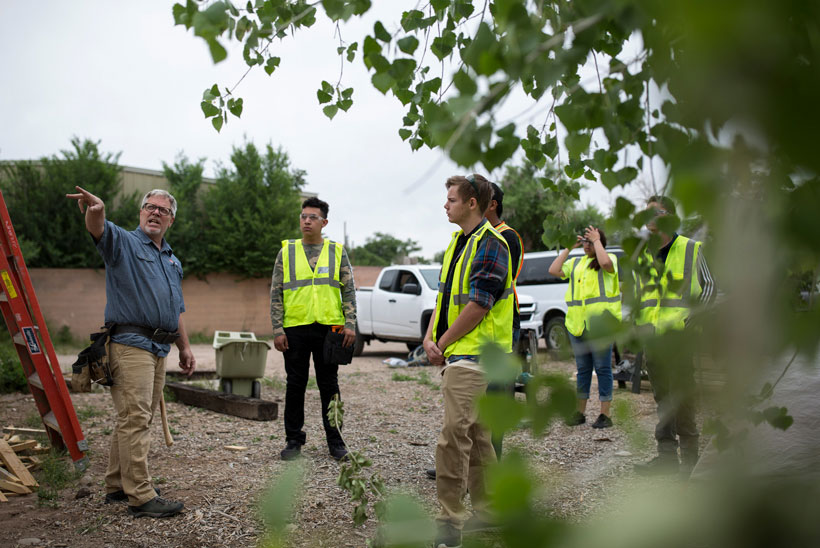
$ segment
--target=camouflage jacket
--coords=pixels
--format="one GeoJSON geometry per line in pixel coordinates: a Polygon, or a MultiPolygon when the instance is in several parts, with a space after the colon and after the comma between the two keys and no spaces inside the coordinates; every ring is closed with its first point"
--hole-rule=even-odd
{"type": "MultiPolygon", "coordinates": [[[[343,250],[340,267],[340,279],[342,303],[342,309],[345,319],[345,328],[353,330],[356,324],[356,307],[355,286],[352,267],[345,249],[343,250]]],[[[274,337],[284,334],[283,322],[284,318],[283,287],[284,274],[283,269],[283,251],[279,250],[273,270],[271,288],[271,318],[274,337]]],[[[315,267],[324,244],[302,244],[311,269],[315,267]]]]}

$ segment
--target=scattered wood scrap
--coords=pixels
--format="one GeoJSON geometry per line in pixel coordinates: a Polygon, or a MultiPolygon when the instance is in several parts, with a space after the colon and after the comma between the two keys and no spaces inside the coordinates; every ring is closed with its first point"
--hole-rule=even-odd
{"type": "Polygon", "coordinates": [[[232,394],[226,394],[180,383],[171,382],[165,384],[175,395],[177,400],[188,405],[204,408],[217,412],[248,419],[263,421],[275,420],[278,415],[278,404],[275,402],[232,394]]]}
{"type": "Polygon", "coordinates": [[[39,486],[30,471],[37,468],[42,463],[38,457],[30,455],[17,455],[24,452],[30,453],[43,448],[36,440],[26,440],[20,437],[21,430],[13,427],[5,427],[6,433],[0,441],[0,502],[8,502],[7,496],[26,495],[32,493],[33,488],[39,486]],[[15,432],[13,436],[10,432],[15,432]]]}
{"type": "Polygon", "coordinates": [[[26,434],[30,435],[41,434],[45,435],[47,433],[45,429],[16,427],[10,425],[3,428],[3,433],[14,434],[26,434]]]}

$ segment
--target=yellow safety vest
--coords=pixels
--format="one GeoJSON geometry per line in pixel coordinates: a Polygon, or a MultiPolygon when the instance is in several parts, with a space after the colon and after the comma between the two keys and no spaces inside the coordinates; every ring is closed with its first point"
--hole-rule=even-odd
{"type": "MultiPolygon", "coordinates": [[[[470,236],[460,256],[453,258],[457,240],[463,231],[455,232],[446,252],[441,271],[438,297],[432,333],[433,341],[437,341],[437,329],[440,319],[443,291],[452,261],[456,260],[449,299],[447,319],[448,325],[452,326],[458,316],[469,302],[471,265],[477,251],[480,240],[484,237],[496,237],[508,248],[507,242],[487,221],[470,236]]],[[[495,342],[507,353],[512,352],[512,332],[514,301],[512,297],[512,269],[508,255],[508,270],[502,295],[474,329],[444,349],[444,356],[459,355],[479,355],[483,344],[489,341],[495,342]]]]}
{"type": "Polygon", "coordinates": [[[565,276],[568,272],[569,282],[565,296],[568,309],[565,320],[565,325],[569,333],[575,336],[580,336],[585,329],[589,330],[591,318],[602,315],[606,312],[611,313],[616,319],[620,320],[622,316],[617,257],[611,253],[607,253],[613,263],[614,272],[610,273],[601,268],[596,271],[589,267],[593,259],[585,255],[581,257],[576,257],[563,265],[565,276]]]}
{"type": "MultiPolygon", "coordinates": [[[[662,275],[658,277],[657,268],[650,266],[648,279],[638,275],[638,287],[640,298],[640,308],[637,319],[637,325],[652,324],[659,333],[670,329],[681,330],[685,328],[685,321],[688,316],[690,300],[699,296],[702,290],[696,272],[695,273],[701,243],[679,235],[673,243],[666,258],[662,275]]],[[[652,257],[645,253],[641,258],[642,262],[652,264],[652,257]]]]}
{"type": "Polygon", "coordinates": [[[520,251],[518,263],[513,278],[513,291],[515,296],[516,310],[518,309],[518,303],[517,286],[516,281],[523,267],[523,257],[524,251],[523,246],[523,242],[519,234],[511,227],[503,221],[498,225],[494,229],[500,233],[507,231],[512,231],[516,236],[519,241],[519,245],[520,251]]]}
{"type": "Polygon", "coordinates": [[[283,282],[284,328],[315,323],[326,325],[343,325],[345,321],[342,306],[340,276],[340,269],[343,247],[340,243],[325,239],[314,270],[310,268],[301,240],[286,240],[282,242],[284,283],[283,282]]]}

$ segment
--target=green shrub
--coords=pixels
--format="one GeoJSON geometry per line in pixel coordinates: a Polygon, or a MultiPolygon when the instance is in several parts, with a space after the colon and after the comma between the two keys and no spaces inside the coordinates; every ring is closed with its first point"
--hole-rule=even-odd
{"type": "Polygon", "coordinates": [[[2,342],[0,345],[0,393],[26,392],[28,388],[26,377],[13,343],[9,342],[2,342]]]}

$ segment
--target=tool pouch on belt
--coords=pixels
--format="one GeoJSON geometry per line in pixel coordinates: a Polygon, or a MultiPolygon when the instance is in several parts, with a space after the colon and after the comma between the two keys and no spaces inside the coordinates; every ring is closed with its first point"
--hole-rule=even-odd
{"type": "Polygon", "coordinates": [[[92,344],[80,352],[77,360],[72,366],[73,375],[78,375],[81,379],[87,374],[91,382],[97,383],[106,386],[111,386],[114,384],[109,363],[107,351],[107,344],[109,337],[109,330],[106,325],[101,332],[90,334],[92,344]]]}
{"type": "Polygon", "coordinates": [[[344,337],[343,326],[332,326],[325,338],[323,348],[323,355],[325,363],[337,364],[342,365],[351,363],[355,345],[352,344],[347,347],[343,346],[344,337]]]}

